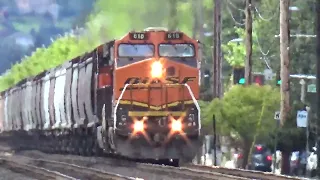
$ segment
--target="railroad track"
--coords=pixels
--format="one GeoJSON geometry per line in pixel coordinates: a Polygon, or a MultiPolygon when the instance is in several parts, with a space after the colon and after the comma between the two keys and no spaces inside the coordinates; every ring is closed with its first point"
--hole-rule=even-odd
{"type": "MultiPolygon", "coordinates": [[[[135,167],[143,170],[146,171],[157,174],[161,174],[165,173],[166,174],[172,178],[178,178],[204,180],[246,180],[249,178],[238,177],[220,173],[204,171],[202,170],[198,170],[186,168],[178,168],[169,166],[149,164],[142,164],[138,163],[135,167]]],[[[51,167],[58,165],[58,168],[61,167],[61,164],[66,164],[66,168],[73,170],[75,168],[77,168],[80,172],[84,172],[89,175],[90,179],[94,180],[95,179],[102,179],[106,178],[119,179],[138,179],[136,178],[131,178],[118,175],[117,174],[118,178],[114,178],[116,177],[116,175],[112,175],[108,174],[101,170],[90,168],[85,167],[71,164],[62,162],[51,161],[40,159],[36,159],[35,162],[39,162],[40,163],[36,165],[38,166],[42,166],[44,162],[45,163],[46,163],[51,167]]]]}
{"type": "Polygon", "coordinates": [[[16,162],[12,160],[4,159],[1,158],[0,161],[0,167],[2,167],[11,170],[11,171],[26,175],[30,177],[35,178],[41,180],[76,180],[75,178],[65,175],[55,171],[53,171],[43,168],[30,165],[16,162]]]}
{"type": "Polygon", "coordinates": [[[159,165],[142,164],[138,165],[145,170],[156,173],[166,173],[171,176],[169,177],[178,178],[192,179],[203,180],[247,180],[249,179],[245,177],[241,177],[228,174],[225,174],[217,172],[213,172],[197,169],[188,168],[182,167],[175,167],[159,165]]]}
{"type": "Polygon", "coordinates": [[[154,175],[162,175],[164,174],[171,179],[186,179],[209,180],[247,180],[249,179],[244,177],[240,177],[214,172],[210,172],[206,171],[182,167],[174,167],[162,165],[158,165],[145,163],[138,163],[134,162],[110,158],[96,157],[84,157],[80,156],[78,157],[62,156],[58,160],[62,162],[59,162],[50,160],[50,154],[47,159],[39,158],[22,155],[16,155],[18,156],[13,155],[12,158],[19,159],[24,159],[31,164],[37,167],[44,167],[48,169],[58,171],[67,174],[72,177],[76,177],[78,179],[88,179],[89,176],[91,180],[110,179],[114,179],[118,180],[127,179],[138,179],[136,178],[128,177],[106,172],[102,170],[95,168],[90,168],[90,166],[100,164],[103,166],[116,167],[126,167],[145,172],[148,172],[154,175]]]}
{"type": "MultiPolygon", "coordinates": [[[[148,171],[149,173],[158,174],[165,174],[172,178],[196,179],[199,180],[247,180],[248,178],[233,176],[231,175],[214,172],[210,172],[206,171],[187,168],[182,167],[182,168],[173,167],[169,166],[161,165],[149,164],[139,163],[135,163],[134,167],[144,171],[148,171]]],[[[90,172],[96,172],[89,177],[92,178],[92,176],[102,177],[101,178],[106,176],[102,173],[103,171],[96,169],[89,168],[85,168],[82,166],[84,170],[89,169],[92,171],[90,172]]],[[[51,163],[51,161],[50,161],[39,159],[33,161],[37,161],[41,162],[43,161],[48,162],[50,166],[54,166],[55,165],[53,164],[57,162],[51,163]]],[[[89,165],[87,161],[80,160],[76,160],[79,164],[81,163],[89,165]]],[[[132,163],[128,164],[126,163],[122,165],[124,166],[128,165],[128,167],[132,167],[132,163]]],[[[108,163],[104,162],[105,165],[106,164],[110,165],[114,165],[116,164],[108,163]]],[[[68,168],[70,168],[70,164],[66,163],[68,168]]],[[[99,163],[103,163],[103,162],[99,161],[99,163]]],[[[73,166],[77,166],[79,165],[75,165],[73,166]]]]}
{"type": "Polygon", "coordinates": [[[49,160],[41,159],[32,159],[32,163],[34,163],[37,167],[42,166],[48,167],[50,169],[54,169],[60,172],[64,172],[72,174],[73,177],[77,177],[77,179],[81,179],[100,180],[138,180],[138,178],[136,178],[124,176],[117,174],[104,171],[92,168],[85,167],[77,165],[64,162],[53,161],[49,160]]]}
{"type": "Polygon", "coordinates": [[[16,172],[27,174],[32,177],[37,179],[50,180],[76,180],[80,179],[101,180],[142,180],[138,178],[129,177],[96,169],[81,166],[69,163],[49,160],[43,159],[35,159],[28,157],[24,157],[22,161],[20,156],[15,158],[13,157],[4,157],[0,158],[0,165],[5,167],[16,172]]]}
{"type": "MultiPolygon", "coordinates": [[[[98,179],[108,178],[113,176],[113,178],[122,179],[134,179],[134,178],[122,176],[115,174],[108,173],[104,176],[105,171],[100,170],[96,169],[90,168],[90,166],[99,164],[100,165],[112,166],[117,167],[125,167],[139,169],[140,171],[149,172],[155,174],[165,174],[172,178],[178,178],[204,180],[210,180],[214,179],[221,180],[229,180],[233,179],[240,180],[254,179],[269,180],[297,180],[301,178],[299,178],[280,175],[276,175],[271,173],[267,173],[258,171],[245,170],[241,169],[232,169],[220,167],[214,167],[197,165],[189,164],[182,167],[174,167],[162,165],[158,165],[145,163],[139,163],[128,161],[111,158],[97,157],[69,156],[61,156],[62,158],[58,160],[63,162],[52,161],[40,158],[32,158],[34,165],[48,168],[51,169],[53,168],[61,172],[61,168],[65,167],[65,170],[70,171],[67,169],[76,169],[73,171],[87,174],[91,173],[90,178],[94,177],[98,179]],[[87,173],[86,171],[91,171],[87,173]]],[[[24,157],[30,158],[29,157],[24,155],[24,157]]],[[[83,175],[82,177],[87,177],[83,175]]],[[[50,158],[50,155],[47,157],[50,158]]]]}
{"type": "Polygon", "coordinates": [[[65,157],[62,161],[69,163],[73,163],[84,167],[86,166],[90,166],[94,164],[98,164],[111,166],[118,167],[126,167],[138,169],[142,171],[151,173],[155,175],[159,174],[163,175],[164,174],[173,179],[177,178],[180,179],[187,179],[208,180],[247,180],[252,178],[241,177],[232,175],[225,173],[215,172],[204,170],[185,167],[175,167],[163,165],[150,164],[146,163],[138,163],[124,160],[120,161],[118,159],[108,158],[108,159],[100,157],[88,158],[85,157],[81,158],[69,157],[65,157]]]}
{"type": "MultiPolygon", "coordinates": [[[[135,163],[135,167],[140,169],[158,174],[165,173],[174,178],[184,178],[188,179],[211,180],[213,179],[226,180],[236,179],[241,180],[249,179],[270,180],[301,180],[301,178],[294,177],[281,175],[277,175],[272,173],[266,172],[257,171],[240,169],[233,169],[221,167],[214,167],[198,165],[190,164],[186,165],[182,167],[174,167],[162,165],[149,164],[145,163],[135,163]]],[[[103,160],[103,158],[94,158],[93,163],[100,163],[105,164],[112,165],[113,162],[103,160]]],[[[132,166],[132,162],[122,162],[124,166],[132,166]]],[[[72,160],[78,163],[84,163],[84,160],[72,160]]],[[[118,161],[117,165],[121,165],[118,161]]]]}
{"type": "Polygon", "coordinates": [[[185,166],[192,169],[204,170],[207,171],[216,172],[224,174],[227,174],[240,177],[245,177],[251,179],[271,180],[301,180],[301,178],[294,177],[281,175],[274,174],[270,172],[265,172],[249,170],[241,169],[235,169],[220,167],[216,166],[216,167],[207,166],[199,165],[195,165],[192,164],[185,166]]]}

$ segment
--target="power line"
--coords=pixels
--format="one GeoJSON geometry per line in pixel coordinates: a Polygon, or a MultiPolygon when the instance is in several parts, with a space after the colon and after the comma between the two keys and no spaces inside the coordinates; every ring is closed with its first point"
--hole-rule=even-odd
{"type": "Polygon", "coordinates": [[[255,38],[257,42],[257,44],[262,55],[267,56],[269,54],[270,50],[270,47],[266,53],[264,52],[263,51],[261,46],[259,42],[258,36],[256,33],[255,38]]]}
{"type": "MultiPolygon", "coordinates": [[[[235,23],[236,24],[241,26],[245,25],[245,23],[241,23],[237,21],[234,17],[230,8],[228,4],[227,4],[226,8],[227,6],[227,10],[231,16],[231,17],[235,23]]],[[[244,11],[244,10],[243,9],[243,11],[244,11]]]]}
{"type": "Polygon", "coordinates": [[[226,0],[228,3],[229,4],[235,9],[239,10],[237,11],[245,12],[245,10],[244,9],[240,9],[234,4],[229,0],[226,0]]]}
{"type": "Polygon", "coordinates": [[[258,14],[259,18],[263,20],[264,21],[269,21],[276,17],[278,17],[279,10],[280,4],[279,2],[277,9],[277,12],[273,14],[274,15],[269,18],[264,18],[261,14],[256,6],[254,7],[257,14],[258,14]]]}
{"type": "MultiPolygon", "coordinates": [[[[260,52],[263,56],[262,59],[267,67],[267,68],[272,69],[267,61],[268,58],[267,57],[270,52],[270,50],[275,41],[275,39],[273,39],[272,43],[271,41],[271,45],[270,48],[266,51],[268,52],[264,52],[261,45],[258,37],[258,33],[255,34],[255,39],[257,42],[258,47],[260,52]]],[[[279,3],[277,8],[277,12],[273,14],[273,16],[268,18],[264,18],[261,14],[256,6],[254,7],[257,14],[260,19],[264,21],[270,21],[277,16],[278,16],[280,8],[280,3],[279,3]]]]}
{"type": "MultiPolygon", "coordinates": [[[[264,52],[263,51],[258,39],[258,37],[259,36],[255,35],[255,38],[257,42],[258,47],[260,52],[263,56],[262,59],[267,67],[269,68],[267,69],[272,69],[268,62],[267,61],[268,58],[267,57],[270,52],[270,49],[272,48],[269,48],[267,52],[266,53],[264,52]]],[[[271,47],[272,47],[272,44],[276,41],[274,40],[273,40],[270,47],[271,47]]]]}
{"type": "MultiPolygon", "coordinates": [[[[245,12],[245,10],[237,8],[230,0],[227,0],[228,4],[226,4],[227,9],[233,20],[236,24],[241,26],[245,25],[245,23],[241,23],[236,20],[233,15],[229,5],[230,5],[234,8],[242,12],[245,12]]],[[[271,68],[265,57],[269,54],[270,50],[269,48],[268,51],[266,53],[263,51],[258,38],[256,34],[255,38],[257,42],[259,50],[264,57],[263,58],[264,61],[266,65],[270,70],[271,68]]],[[[272,16],[272,17],[267,19],[262,16],[259,12],[256,6],[255,9],[258,15],[261,19],[265,21],[269,21],[276,17],[279,11],[272,16]]],[[[278,4],[278,8],[279,10],[280,3],[278,4]]],[[[273,45],[274,41],[274,39],[272,42],[273,45]]]]}

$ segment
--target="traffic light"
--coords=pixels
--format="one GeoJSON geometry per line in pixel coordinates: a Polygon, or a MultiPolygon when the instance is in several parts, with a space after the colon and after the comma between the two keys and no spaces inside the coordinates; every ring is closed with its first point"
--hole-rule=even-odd
{"type": "Polygon", "coordinates": [[[265,85],[264,84],[265,78],[263,74],[253,74],[252,77],[253,75],[252,79],[253,83],[252,81],[253,84],[257,84],[261,86],[265,85]]]}
{"type": "Polygon", "coordinates": [[[280,86],[281,84],[281,80],[280,71],[277,71],[276,76],[276,86],[280,86]]]}
{"type": "MultiPolygon", "coordinates": [[[[233,69],[233,83],[236,84],[245,84],[245,69],[243,68],[236,68],[238,69],[233,69]]],[[[252,84],[259,84],[257,85],[263,86],[264,84],[265,79],[263,74],[252,74],[252,84]]]]}
{"type": "Polygon", "coordinates": [[[245,84],[245,77],[244,79],[245,73],[245,69],[243,68],[234,68],[233,71],[233,84],[245,84]]]}

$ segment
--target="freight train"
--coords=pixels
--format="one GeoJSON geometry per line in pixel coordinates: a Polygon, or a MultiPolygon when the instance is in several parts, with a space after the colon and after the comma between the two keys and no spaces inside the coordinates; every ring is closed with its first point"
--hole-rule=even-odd
{"type": "Polygon", "coordinates": [[[169,159],[177,161],[190,162],[195,156],[201,145],[201,131],[200,108],[198,103],[200,84],[200,62],[198,41],[189,37],[185,33],[178,31],[169,31],[163,28],[148,28],[142,31],[131,31],[121,38],[102,44],[93,50],[66,62],[59,66],[45,71],[35,76],[23,80],[0,94],[0,126],[2,139],[6,139],[11,145],[18,149],[37,149],[45,152],[89,155],[102,153],[115,154],[134,159],[169,159]]]}

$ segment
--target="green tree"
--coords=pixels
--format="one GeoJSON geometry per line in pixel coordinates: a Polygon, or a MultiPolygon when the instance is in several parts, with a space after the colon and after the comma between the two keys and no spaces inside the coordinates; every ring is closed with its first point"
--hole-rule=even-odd
{"type": "Polygon", "coordinates": [[[190,35],[192,34],[190,28],[192,25],[192,14],[189,13],[191,8],[191,3],[183,1],[175,0],[175,5],[171,7],[176,10],[176,18],[171,18],[169,12],[170,3],[164,3],[160,1],[152,0],[138,0],[134,3],[128,0],[124,0],[120,2],[116,1],[112,1],[98,0],[95,5],[95,11],[88,17],[88,21],[86,24],[86,34],[81,35],[80,37],[68,36],[61,37],[57,39],[48,47],[39,48],[30,56],[23,58],[19,64],[15,64],[6,74],[0,77],[0,91],[10,87],[27,77],[35,75],[43,71],[57,66],[96,47],[101,44],[109,40],[119,38],[129,31],[134,30],[142,30],[149,26],[166,26],[170,23],[175,22],[179,19],[179,24],[175,24],[179,29],[190,35]]]}
{"type": "Polygon", "coordinates": [[[168,26],[169,30],[176,30],[177,27],[179,22],[178,23],[177,8],[177,0],[169,0],[169,5],[170,9],[169,13],[171,18],[171,20],[169,20],[169,22],[168,26]]]}
{"type": "MultiPolygon", "coordinates": [[[[244,67],[246,57],[245,42],[245,29],[237,27],[235,27],[234,30],[238,37],[239,38],[237,42],[230,41],[222,45],[222,47],[224,54],[224,58],[232,68],[244,67]]],[[[252,47],[253,53],[252,59],[253,57],[254,61],[253,67],[255,71],[261,71],[265,68],[264,63],[265,62],[259,61],[256,60],[259,59],[261,55],[258,48],[258,42],[254,39],[257,39],[257,32],[255,31],[254,30],[252,34],[253,38],[253,43],[252,47]]],[[[254,27],[261,22],[258,21],[254,21],[253,23],[253,27],[254,27]]]]}
{"type": "Polygon", "coordinates": [[[236,85],[231,88],[224,96],[221,100],[217,99],[213,100],[203,111],[203,116],[204,126],[209,126],[212,122],[212,116],[215,115],[217,122],[220,134],[230,136],[241,142],[245,160],[242,166],[246,166],[250,151],[251,148],[257,139],[262,139],[272,133],[274,133],[275,125],[273,118],[274,111],[279,110],[280,96],[278,91],[268,86],[258,86],[254,85],[246,87],[236,85]]]}

